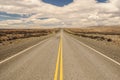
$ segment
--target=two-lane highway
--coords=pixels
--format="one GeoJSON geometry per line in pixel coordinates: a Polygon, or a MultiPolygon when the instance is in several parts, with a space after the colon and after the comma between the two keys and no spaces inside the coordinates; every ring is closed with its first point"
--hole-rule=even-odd
{"type": "Polygon", "coordinates": [[[48,40],[32,48],[13,58],[4,62],[5,63],[0,64],[0,80],[120,80],[120,65],[115,63],[115,62],[97,53],[97,52],[90,48],[85,46],[79,41],[67,34],[62,31],[61,30],[60,36],[57,35],[48,39],[48,40]]]}
{"type": "MultiPolygon", "coordinates": [[[[90,48],[85,46],[79,41],[72,37],[67,34],[64,34],[63,41],[63,56],[64,68],[63,66],[64,70],[64,80],[120,80],[120,65],[119,65],[115,63],[109,59],[103,56],[102,56],[95,51],[90,48]]],[[[97,43],[96,46],[97,48],[97,43]]]]}
{"type": "Polygon", "coordinates": [[[56,57],[58,52],[58,47],[59,39],[55,37],[51,37],[53,38],[50,38],[46,41],[35,47],[33,47],[33,48],[10,60],[1,64],[0,65],[0,80],[53,80],[55,68],[56,61],[56,57]]]}

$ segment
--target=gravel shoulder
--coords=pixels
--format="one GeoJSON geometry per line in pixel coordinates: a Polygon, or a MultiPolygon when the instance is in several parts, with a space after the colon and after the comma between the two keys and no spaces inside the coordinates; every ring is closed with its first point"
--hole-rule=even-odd
{"type": "Polygon", "coordinates": [[[47,38],[53,36],[51,35],[46,35],[48,36],[34,37],[26,38],[22,39],[18,39],[10,41],[5,42],[1,44],[0,45],[0,61],[1,61],[19,52],[31,46],[36,44],[41,41],[47,38]]]}
{"type": "Polygon", "coordinates": [[[120,62],[120,46],[119,45],[115,45],[114,43],[106,41],[100,41],[93,39],[83,37],[76,35],[68,34],[71,36],[72,36],[82,42],[93,48],[102,53],[115,60],[119,62],[120,62]]]}

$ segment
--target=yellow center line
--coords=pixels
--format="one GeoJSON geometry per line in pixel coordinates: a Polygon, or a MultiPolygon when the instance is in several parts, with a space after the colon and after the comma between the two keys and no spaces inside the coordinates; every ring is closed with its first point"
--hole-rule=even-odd
{"type": "Polygon", "coordinates": [[[63,80],[63,62],[62,49],[62,35],[61,37],[61,50],[60,63],[60,80],[63,80]]]}
{"type": "Polygon", "coordinates": [[[54,76],[54,80],[59,80],[63,80],[63,64],[62,51],[62,36],[60,36],[60,40],[59,44],[58,55],[57,59],[55,72],[54,76]],[[59,72],[60,72],[60,73],[59,74],[59,72]],[[59,76],[59,79],[58,78],[59,76]]]}

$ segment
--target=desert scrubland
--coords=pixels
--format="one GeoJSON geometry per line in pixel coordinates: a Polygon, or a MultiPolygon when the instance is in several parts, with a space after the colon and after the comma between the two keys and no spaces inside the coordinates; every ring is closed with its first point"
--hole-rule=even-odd
{"type": "Polygon", "coordinates": [[[78,28],[76,28],[72,29],[74,28],[66,29],[66,31],[75,35],[87,38],[92,39],[99,41],[103,41],[110,42],[114,43],[116,45],[120,45],[120,27],[94,27],[90,28],[80,28],[82,29],[78,28]]]}
{"type": "Polygon", "coordinates": [[[0,29],[0,61],[6,59],[6,58],[18,53],[19,52],[29,47],[39,43],[40,41],[44,41],[43,40],[55,35],[58,31],[59,33],[59,29],[0,29]]]}
{"type": "Polygon", "coordinates": [[[2,43],[8,41],[19,39],[29,38],[32,37],[36,37],[45,36],[53,33],[59,31],[56,29],[0,29],[0,43],[2,43]]]}
{"type": "Polygon", "coordinates": [[[65,29],[66,32],[70,34],[70,35],[74,37],[80,41],[84,43],[98,51],[102,53],[103,54],[108,55],[106,56],[110,57],[115,60],[119,62],[120,62],[120,27],[112,26],[114,27],[96,27],[80,28],[69,28],[65,29]]]}

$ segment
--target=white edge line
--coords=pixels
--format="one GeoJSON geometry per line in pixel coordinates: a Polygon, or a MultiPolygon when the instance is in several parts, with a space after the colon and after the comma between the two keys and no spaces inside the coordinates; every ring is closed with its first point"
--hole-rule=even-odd
{"type": "MultiPolygon", "coordinates": [[[[79,43],[88,48],[96,52],[102,56],[106,58],[120,66],[120,63],[113,59],[109,57],[98,51],[91,47],[80,41],[76,39],[75,40],[79,41],[79,43]]],[[[73,37],[73,39],[74,39],[74,38],[73,37]]]]}
{"type": "Polygon", "coordinates": [[[0,62],[0,64],[1,64],[17,56],[31,49],[32,49],[32,48],[37,46],[43,42],[48,40],[49,39],[41,41],[40,42],[34,45],[23,50],[12,56],[5,59],[0,62]]]}

